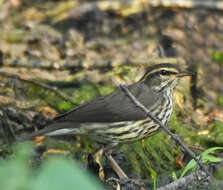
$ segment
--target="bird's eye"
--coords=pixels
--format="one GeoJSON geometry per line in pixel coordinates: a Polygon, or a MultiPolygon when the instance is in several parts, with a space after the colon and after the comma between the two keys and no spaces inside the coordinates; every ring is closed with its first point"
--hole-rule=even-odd
{"type": "Polygon", "coordinates": [[[167,75],[168,73],[169,72],[165,70],[161,70],[161,75],[167,75]]]}

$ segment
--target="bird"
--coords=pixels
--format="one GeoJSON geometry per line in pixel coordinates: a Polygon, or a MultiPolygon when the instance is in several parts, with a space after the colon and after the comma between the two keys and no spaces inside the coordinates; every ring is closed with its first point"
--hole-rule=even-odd
{"type": "MultiPolygon", "coordinates": [[[[70,111],[64,113],[55,117],[49,125],[44,128],[25,137],[23,140],[31,139],[37,136],[77,135],[85,136],[108,147],[113,147],[121,143],[125,143],[146,138],[155,134],[160,130],[160,126],[148,117],[146,113],[134,104],[134,103],[120,87],[112,93],[108,95],[99,97],[85,103],[70,111]]],[[[135,83],[128,85],[127,88],[135,97],[143,105],[150,111],[152,115],[161,121],[165,126],[170,121],[174,106],[173,97],[173,92],[178,80],[182,77],[193,75],[193,73],[186,70],[182,70],[178,65],[167,63],[160,64],[157,64],[147,67],[145,73],[140,80],[135,83]]]]}

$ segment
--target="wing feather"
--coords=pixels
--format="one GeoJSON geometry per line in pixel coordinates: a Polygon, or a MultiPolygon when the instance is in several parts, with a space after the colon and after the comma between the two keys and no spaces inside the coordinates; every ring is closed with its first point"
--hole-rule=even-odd
{"type": "MultiPolygon", "coordinates": [[[[81,105],[75,109],[58,116],[53,121],[65,122],[63,121],[70,122],[110,122],[127,121],[131,121],[144,119],[147,117],[145,113],[133,103],[131,99],[119,88],[111,94],[103,97],[99,97],[91,101],[81,105]]],[[[130,85],[128,88],[133,94],[142,104],[148,108],[153,105],[157,98],[154,93],[148,86],[143,83],[138,82],[133,85],[130,85]]]]}
{"type": "MultiPolygon", "coordinates": [[[[22,141],[30,139],[34,137],[42,135],[46,135],[52,132],[62,129],[76,128],[80,127],[80,123],[87,122],[109,122],[130,121],[134,121],[144,119],[147,117],[145,113],[133,103],[131,99],[119,88],[116,91],[109,95],[97,98],[91,101],[81,105],[75,109],[58,116],[52,121],[52,123],[47,126],[43,129],[20,139],[18,141],[22,141]]],[[[128,86],[128,88],[133,94],[142,104],[148,108],[154,105],[154,101],[155,102],[159,101],[158,98],[150,88],[143,83],[139,82],[132,85],[128,86]]]]}

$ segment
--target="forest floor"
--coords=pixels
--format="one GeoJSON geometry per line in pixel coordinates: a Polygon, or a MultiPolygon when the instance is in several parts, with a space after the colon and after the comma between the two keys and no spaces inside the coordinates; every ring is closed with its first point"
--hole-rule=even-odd
{"type": "MultiPolygon", "coordinates": [[[[139,80],[142,76],[147,66],[164,62],[177,63],[180,67],[189,69],[197,73],[196,77],[182,79],[174,92],[175,110],[171,121],[169,125],[170,129],[179,135],[186,145],[198,154],[211,147],[223,147],[223,15],[221,11],[205,9],[161,8],[153,8],[145,7],[139,10],[133,7],[123,5],[119,7],[108,8],[101,6],[100,2],[46,1],[18,1],[18,4],[6,1],[0,5],[0,97],[0,110],[5,113],[10,124],[10,132],[6,135],[4,130],[0,128],[0,143],[11,142],[10,138],[22,136],[44,127],[46,123],[58,114],[69,110],[93,98],[110,93],[121,84],[130,84],[139,80]]],[[[162,132],[152,137],[138,142],[121,145],[114,150],[114,157],[130,177],[149,180],[148,187],[154,186],[151,177],[154,171],[158,176],[158,186],[166,185],[173,171],[181,171],[191,159],[166,133],[162,132]]],[[[77,137],[65,137],[57,139],[47,138],[36,145],[41,151],[36,154],[54,154],[58,150],[87,164],[89,155],[94,153],[100,147],[87,139],[77,137]]],[[[115,175],[111,170],[106,161],[102,160],[104,180],[115,175]]],[[[221,152],[216,152],[217,157],[222,157],[221,152]]],[[[216,174],[221,181],[222,174],[216,174]]]]}

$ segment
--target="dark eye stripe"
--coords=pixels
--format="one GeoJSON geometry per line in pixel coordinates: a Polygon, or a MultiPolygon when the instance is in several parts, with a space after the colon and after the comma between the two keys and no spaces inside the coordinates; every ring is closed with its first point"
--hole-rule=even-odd
{"type": "Polygon", "coordinates": [[[156,72],[162,75],[167,75],[178,74],[176,72],[164,70],[163,70],[156,72]]]}
{"type": "Polygon", "coordinates": [[[163,72],[164,70],[160,70],[160,71],[155,72],[147,75],[146,77],[151,76],[152,77],[153,76],[160,75],[176,75],[177,73],[178,72],[170,71],[165,70],[165,72],[165,74],[163,74],[163,72]]]}
{"type": "Polygon", "coordinates": [[[178,72],[166,70],[164,69],[160,70],[162,69],[160,69],[154,72],[149,72],[144,75],[141,80],[146,79],[152,78],[153,76],[162,75],[163,76],[162,72],[165,70],[165,75],[169,76],[170,75],[174,75],[178,74],[178,72]]]}

